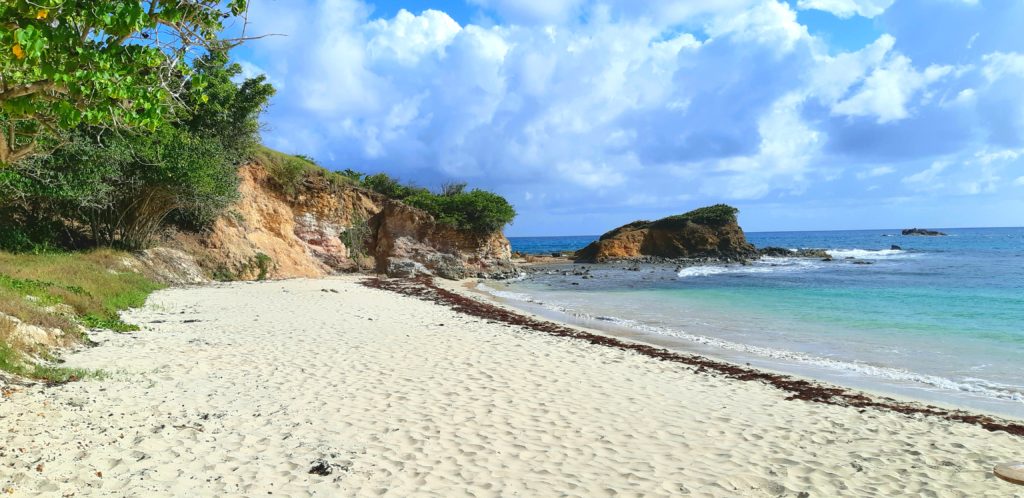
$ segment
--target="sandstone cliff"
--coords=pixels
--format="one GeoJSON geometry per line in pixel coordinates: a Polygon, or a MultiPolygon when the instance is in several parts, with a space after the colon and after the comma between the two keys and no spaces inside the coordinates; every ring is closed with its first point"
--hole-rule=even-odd
{"type": "Polygon", "coordinates": [[[682,215],[672,216],[655,221],[638,221],[622,226],[604,234],[597,240],[575,254],[578,261],[593,262],[644,257],[673,258],[701,258],[744,259],[756,256],[756,250],[747,240],[735,217],[736,209],[723,205],[699,209],[682,215]]]}
{"type": "Polygon", "coordinates": [[[240,279],[316,277],[337,273],[365,270],[405,276],[426,273],[454,279],[472,276],[500,277],[514,273],[509,242],[501,232],[483,235],[456,230],[436,222],[431,215],[371,191],[355,187],[339,187],[317,177],[307,177],[300,192],[288,196],[280,190],[260,163],[240,167],[240,199],[206,231],[197,234],[177,233],[171,235],[164,245],[193,256],[198,264],[213,279],[240,279]]]}

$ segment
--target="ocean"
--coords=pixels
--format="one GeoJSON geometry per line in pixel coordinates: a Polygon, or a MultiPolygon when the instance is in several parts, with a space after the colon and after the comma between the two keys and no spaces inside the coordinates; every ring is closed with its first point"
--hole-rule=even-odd
{"type": "MultiPolygon", "coordinates": [[[[759,247],[826,248],[835,260],[767,258],[749,265],[716,265],[679,268],[648,264],[634,272],[622,264],[586,265],[593,279],[571,274],[570,267],[558,267],[511,282],[481,284],[481,289],[525,310],[667,346],[880,393],[1024,418],[1024,228],[981,228],[973,229],[940,229],[947,237],[902,236],[899,230],[881,230],[747,233],[748,240],[759,247]]],[[[597,236],[509,238],[516,252],[547,253],[580,249],[597,236]]]]}

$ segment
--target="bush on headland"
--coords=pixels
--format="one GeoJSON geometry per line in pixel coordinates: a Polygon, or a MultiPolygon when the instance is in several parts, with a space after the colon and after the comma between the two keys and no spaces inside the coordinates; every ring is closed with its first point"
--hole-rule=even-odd
{"type": "Polygon", "coordinates": [[[403,182],[385,173],[366,174],[349,169],[341,171],[331,171],[324,168],[307,156],[285,154],[260,146],[253,154],[253,158],[265,167],[274,183],[287,195],[293,196],[302,192],[307,184],[317,184],[316,179],[323,179],[336,188],[357,187],[369,190],[428,212],[440,223],[458,229],[481,234],[488,234],[499,230],[514,220],[516,213],[513,206],[503,197],[495,193],[478,189],[466,190],[467,184],[461,182],[444,184],[438,192],[433,192],[426,188],[403,182]]]}
{"type": "Polygon", "coordinates": [[[506,199],[494,193],[477,189],[466,192],[461,190],[438,194],[427,192],[420,192],[404,199],[404,203],[420,208],[434,216],[437,221],[455,228],[481,234],[488,234],[499,230],[514,220],[516,212],[506,199]]]}
{"type": "Polygon", "coordinates": [[[721,226],[730,223],[736,223],[739,210],[737,208],[724,204],[716,204],[714,205],[698,208],[683,214],[670,216],[657,221],[690,221],[697,224],[712,226],[721,226]]]}

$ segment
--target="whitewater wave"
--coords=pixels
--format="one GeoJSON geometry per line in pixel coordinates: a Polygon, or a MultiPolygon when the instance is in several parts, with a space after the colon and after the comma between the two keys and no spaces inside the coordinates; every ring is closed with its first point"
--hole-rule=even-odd
{"type": "Polygon", "coordinates": [[[863,249],[834,249],[825,251],[832,257],[838,259],[852,258],[861,259],[882,259],[904,257],[912,255],[906,251],[898,249],[869,250],[863,249]]]}
{"type": "Polygon", "coordinates": [[[782,257],[765,257],[747,265],[736,264],[724,265],[701,265],[682,268],[676,274],[680,278],[703,277],[722,274],[753,274],[762,273],[803,271],[820,267],[820,262],[815,259],[782,257]]]}
{"type": "MultiPolygon", "coordinates": [[[[535,304],[546,309],[584,320],[599,321],[650,334],[673,337],[703,346],[774,360],[806,365],[842,373],[931,387],[936,389],[970,394],[999,400],[1024,403],[1024,386],[1007,385],[976,378],[967,378],[956,380],[934,375],[923,374],[899,368],[874,365],[862,362],[839,360],[781,349],[745,344],[690,333],[680,330],[646,324],[638,321],[605,315],[595,316],[561,306],[539,301],[527,294],[497,290],[478,283],[478,289],[500,298],[535,304]]],[[[710,267],[693,267],[692,269],[710,267]]]]}

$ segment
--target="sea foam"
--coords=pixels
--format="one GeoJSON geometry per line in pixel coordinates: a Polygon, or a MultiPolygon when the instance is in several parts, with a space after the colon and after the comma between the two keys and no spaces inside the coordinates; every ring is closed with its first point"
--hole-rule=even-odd
{"type": "Polygon", "coordinates": [[[905,257],[911,254],[906,251],[898,249],[869,250],[865,249],[833,249],[825,251],[831,256],[837,259],[847,258],[866,259],[882,259],[898,257],[905,257]]]}

